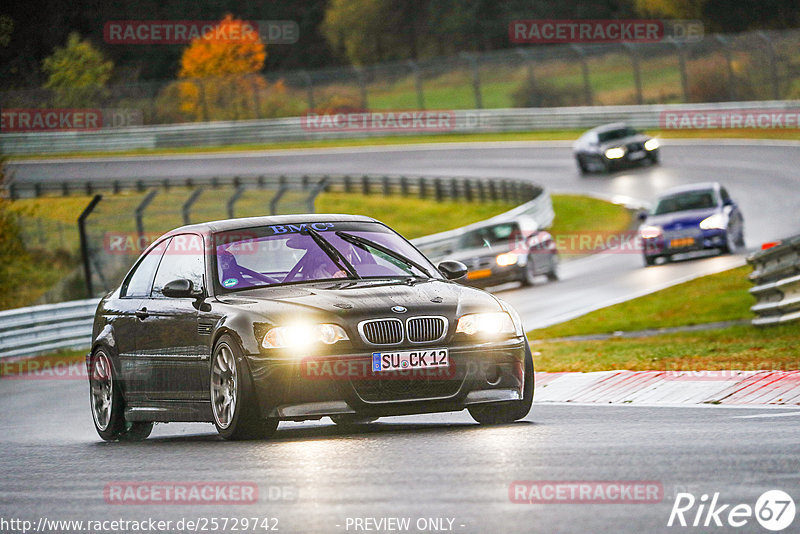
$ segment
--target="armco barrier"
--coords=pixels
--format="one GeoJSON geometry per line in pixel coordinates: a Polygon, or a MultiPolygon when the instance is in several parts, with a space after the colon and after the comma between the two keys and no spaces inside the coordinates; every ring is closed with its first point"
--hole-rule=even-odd
{"type": "MultiPolygon", "coordinates": [[[[305,140],[420,135],[419,131],[410,129],[359,131],[313,131],[304,126],[303,117],[215,122],[101,129],[96,131],[10,133],[0,134],[0,152],[11,155],[80,152],[95,152],[199,146],[217,146],[268,143],[305,140]]],[[[437,133],[471,133],[516,132],[561,129],[587,129],[605,123],[623,121],[637,128],[660,128],[662,114],[670,111],[683,112],[697,112],[721,110],[756,111],[768,110],[772,112],[798,110],[798,101],[751,101],[692,104],[666,104],[652,105],[543,108],[518,108],[483,110],[457,110],[452,112],[453,127],[437,133]]]]}
{"type": "Polygon", "coordinates": [[[50,352],[61,349],[75,349],[88,347],[90,343],[94,315],[99,299],[87,299],[83,300],[0,311],[0,358],[28,356],[50,352]]]}
{"type": "Polygon", "coordinates": [[[754,270],[748,277],[755,285],[749,292],[756,297],[757,303],[750,308],[756,315],[752,323],[759,326],[783,323],[800,319],[800,236],[795,236],[782,242],[774,247],[755,253],[748,258],[748,263],[752,265],[754,270]]]}
{"type": "MultiPolygon", "coordinates": [[[[73,349],[88,348],[91,342],[92,324],[99,299],[87,299],[77,301],[0,311],[0,359],[5,358],[33,356],[61,349],[73,349]]],[[[522,215],[533,217],[541,228],[551,225],[554,216],[549,192],[537,188],[535,198],[507,212],[481,223],[506,221],[522,215]]],[[[453,248],[458,237],[475,225],[469,225],[455,230],[411,240],[420,249],[436,258],[436,251],[444,247],[453,248]]]]}

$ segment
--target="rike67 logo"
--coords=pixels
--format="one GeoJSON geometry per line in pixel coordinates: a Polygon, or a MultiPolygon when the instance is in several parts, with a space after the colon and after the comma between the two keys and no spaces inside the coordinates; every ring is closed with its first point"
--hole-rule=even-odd
{"type": "Polygon", "coordinates": [[[736,528],[751,524],[754,518],[764,528],[770,531],[782,531],[793,523],[796,511],[794,501],[790,495],[780,490],[769,490],[762,494],[756,501],[754,506],[745,503],[733,504],[720,502],[720,492],[715,492],[710,498],[708,494],[702,494],[698,500],[692,493],[677,493],[667,524],[668,527],[676,526],[685,527],[732,527],[736,528]]]}

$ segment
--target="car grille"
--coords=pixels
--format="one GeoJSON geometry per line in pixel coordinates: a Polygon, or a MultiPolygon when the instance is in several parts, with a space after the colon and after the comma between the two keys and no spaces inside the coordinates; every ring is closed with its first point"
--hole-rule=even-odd
{"type": "Polygon", "coordinates": [[[408,340],[413,343],[420,343],[437,341],[443,337],[445,333],[447,322],[443,317],[418,317],[408,319],[406,324],[408,340]]]}
{"type": "Polygon", "coordinates": [[[358,396],[365,402],[385,402],[442,398],[452,397],[457,394],[463,381],[463,377],[456,379],[421,378],[414,379],[386,379],[354,380],[350,382],[358,396]]]}
{"type": "Polygon", "coordinates": [[[627,146],[628,151],[631,152],[640,151],[644,150],[644,143],[635,142],[633,143],[629,143],[627,146]]]}
{"type": "Polygon", "coordinates": [[[470,259],[469,259],[464,262],[468,269],[473,270],[487,268],[491,267],[495,257],[475,257],[470,259]]]}
{"type": "Polygon", "coordinates": [[[369,343],[377,345],[392,345],[401,343],[403,339],[403,323],[398,319],[385,319],[381,320],[368,321],[362,324],[361,332],[365,340],[369,343]]]}
{"type": "Polygon", "coordinates": [[[405,340],[411,343],[423,343],[434,342],[444,338],[447,332],[447,319],[439,316],[410,317],[404,324],[400,319],[392,318],[371,320],[362,322],[359,326],[359,332],[364,342],[373,345],[398,345],[405,340]]]}

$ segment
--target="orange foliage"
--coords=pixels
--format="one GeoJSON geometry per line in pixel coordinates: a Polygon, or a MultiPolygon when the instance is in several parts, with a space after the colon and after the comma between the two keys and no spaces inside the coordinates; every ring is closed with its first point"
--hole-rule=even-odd
{"type": "Polygon", "coordinates": [[[229,14],[214,28],[192,42],[183,53],[179,78],[203,78],[256,73],[263,67],[266,56],[266,49],[253,25],[234,18],[229,14]]]}

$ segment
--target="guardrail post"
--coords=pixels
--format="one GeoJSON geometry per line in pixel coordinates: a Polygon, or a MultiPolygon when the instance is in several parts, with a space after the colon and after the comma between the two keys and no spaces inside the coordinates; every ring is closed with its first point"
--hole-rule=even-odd
{"type": "Polygon", "coordinates": [[[778,78],[776,54],[772,42],[767,34],[763,31],[758,31],[757,34],[765,43],[768,52],[770,67],[770,77],[771,77],[773,100],[780,100],[780,92],[778,78]]]}
{"type": "Polygon", "coordinates": [[[689,95],[685,50],[681,43],[675,40],[670,36],[668,40],[676,49],[679,64],[679,68],[681,79],[681,84],[685,103],[689,103],[689,95]]]}
{"type": "Polygon", "coordinates": [[[94,293],[91,275],[91,270],[89,254],[88,239],[85,226],[86,220],[98,204],[102,199],[102,195],[94,195],[94,197],[78,217],[78,226],[80,245],[87,294],[90,298],[94,293]]]}
{"type": "Polygon", "coordinates": [[[406,198],[409,194],[409,187],[407,179],[405,176],[401,176],[400,179],[400,187],[401,195],[406,198]]]}
{"type": "Polygon", "coordinates": [[[489,197],[491,201],[496,202],[498,199],[497,189],[496,184],[493,179],[488,182],[488,187],[489,197]]]}
{"type": "Polygon", "coordinates": [[[347,193],[351,193],[352,189],[351,188],[351,179],[349,175],[345,175],[343,178],[344,192],[347,193]]]}
{"type": "Polygon", "coordinates": [[[66,181],[62,181],[61,184],[62,196],[69,196],[69,183],[66,181]]]}
{"type": "Polygon", "coordinates": [[[452,200],[456,200],[459,196],[458,185],[456,178],[451,178],[450,181],[450,196],[452,200]]]}
{"type": "Polygon", "coordinates": [[[441,180],[440,178],[435,178],[434,181],[435,201],[439,202],[443,201],[443,197],[444,195],[441,180]]]}
{"type": "Polygon", "coordinates": [[[478,197],[481,203],[487,202],[486,201],[486,192],[484,186],[484,182],[482,179],[478,179],[477,182],[478,197]]]}
{"type": "Polygon", "coordinates": [[[417,101],[418,109],[423,110],[425,109],[424,100],[424,95],[423,91],[421,73],[418,64],[412,60],[408,59],[407,63],[410,67],[414,75],[415,79],[415,87],[417,95],[417,101]]]}
{"type": "Polygon", "coordinates": [[[363,68],[356,66],[352,67],[356,73],[359,85],[361,98],[361,106],[363,111],[367,111],[369,109],[368,104],[368,97],[366,81],[363,70],[363,68]]]}
{"type": "Polygon", "coordinates": [[[426,179],[423,177],[419,177],[418,182],[418,190],[419,188],[418,194],[420,199],[424,199],[427,198],[426,183],[426,179]]]}
{"type": "MultiPolygon", "coordinates": [[[[531,91],[530,95],[535,96],[538,91],[538,88],[536,82],[533,58],[527,49],[523,48],[516,48],[515,50],[517,54],[521,56],[523,62],[525,63],[527,76],[528,86],[531,91]]],[[[534,99],[528,101],[528,105],[530,105],[534,102],[538,103],[540,102],[534,99]]],[[[534,105],[531,107],[538,107],[534,105]]]]}
{"type": "Polygon", "coordinates": [[[585,51],[578,45],[573,43],[570,46],[576,54],[580,60],[584,85],[585,103],[589,106],[593,106],[593,97],[589,72],[589,69],[585,51]]]}
{"type": "Polygon", "coordinates": [[[286,192],[288,188],[287,181],[285,176],[279,176],[279,186],[278,190],[275,194],[270,201],[270,215],[277,215],[278,205],[282,197],[286,192]]]}
{"type": "Polygon", "coordinates": [[[472,186],[472,181],[468,178],[463,181],[464,188],[465,198],[467,202],[473,202],[474,198],[472,186]]]}
{"type": "Polygon", "coordinates": [[[364,195],[369,195],[371,191],[370,188],[369,176],[365,175],[361,177],[362,191],[363,196],[364,195]]]}
{"type": "Polygon", "coordinates": [[[235,218],[234,211],[235,213],[235,205],[245,191],[247,189],[243,186],[239,185],[234,192],[229,198],[226,204],[228,217],[232,219],[235,218]]]}
{"type": "Polygon", "coordinates": [[[158,193],[158,189],[152,189],[139,204],[135,210],[135,216],[137,232],[140,242],[143,242],[144,236],[143,214],[146,209],[158,193]]]}
{"type": "Polygon", "coordinates": [[[463,52],[459,55],[469,62],[472,71],[473,85],[476,107],[478,109],[483,109],[482,100],[480,81],[480,76],[478,60],[473,54],[463,52]]]}
{"type": "Polygon", "coordinates": [[[383,196],[390,196],[391,194],[391,189],[389,176],[383,176],[382,179],[382,192],[383,196]]]}
{"type": "Polygon", "coordinates": [[[184,225],[188,225],[191,224],[190,217],[190,213],[192,205],[197,201],[203,192],[205,188],[201,187],[193,190],[190,196],[187,200],[182,206],[182,216],[184,225]]]}
{"type": "Polygon", "coordinates": [[[309,110],[313,111],[315,107],[314,95],[313,90],[313,82],[311,77],[308,72],[304,70],[300,70],[299,73],[302,76],[306,83],[307,94],[308,104],[309,110]]]}
{"type": "Polygon", "coordinates": [[[315,201],[317,197],[321,192],[325,190],[328,181],[328,177],[323,177],[314,187],[309,195],[306,200],[307,212],[310,213],[315,213],[315,201]]]}
{"type": "Polygon", "coordinates": [[[721,35],[718,34],[714,36],[721,45],[726,59],[729,83],[729,96],[731,101],[736,101],[735,75],[732,60],[731,51],[728,45],[728,41],[721,35]]]}
{"type": "Polygon", "coordinates": [[[639,57],[634,46],[630,43],[622,43],[627,50],[631,58],[635,85],[637,96],[637,105],[643,105],[643,94],[641,78],[639,57]]]}

